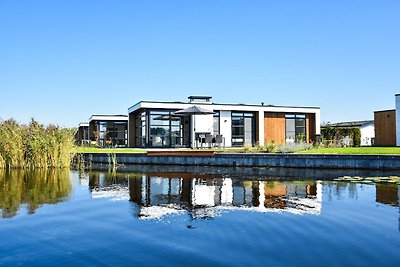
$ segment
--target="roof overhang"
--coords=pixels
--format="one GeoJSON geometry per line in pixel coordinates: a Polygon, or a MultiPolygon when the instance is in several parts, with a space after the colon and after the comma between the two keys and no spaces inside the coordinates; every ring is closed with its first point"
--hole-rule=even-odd
{"type": "Polygon", "coordinates": [[[127,123],[128,119],[128,116],[126,115],[92,115],[89,120],[90,121],[126,121],[127,123]]]}
{"type": "Polygon", "coordinates": [[[184,109],[190,107],[194,105],[208,109],[212,110],[225,111],[229,111],[258,112],[262,111],[267,112],[272,112],[295,113],[320,113],[320,107],[304,107],[282,106],[275,106],[269,105],[265,106],[257,105],[235,104],[204,104],[204,106],[199,103],[193,104],[195,103],[171,102],[161,102],[141,101],[136,104],[128,109],[128,113],[131,113],[141,109],[160,109],[179,110],[184,109]]]}

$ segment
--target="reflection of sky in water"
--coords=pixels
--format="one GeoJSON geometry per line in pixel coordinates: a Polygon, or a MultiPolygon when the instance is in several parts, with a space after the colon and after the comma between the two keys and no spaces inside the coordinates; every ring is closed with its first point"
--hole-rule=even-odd
{"type": "Polygon", "coordinates": [[[97,188],[92,191],[92,197],[95,198],[108,198],[112,201],[130,200],[129,194],[129,190],[126,186],[120,185],[116,184],[118,185],[112,185],[108,186],[105,188],[97,188]]]}
{"type": "Polygon", "coordinates": [[[47,182],[48,176],[38,176],[30,180],[21,174],[9,179],[0,178],[0,204],[8,217],[0,220],[0,235],[4,242],[0,242],[0,265],[11,266],[26,265],[97,266],[267,266],[397,266],[400,259],[398,252],[400,245],[399,220],[399,191],[397,186],[381,184],[373,185],[331,181],[297,181],[239,178],[226,176],[217,178],[211,175],[170,173],[120,174],[90,172],[82,175],[72,172],[72,192],[69,180],[69,174],[47,182]],[[26,212],[28,204],[35,208],[35,214],[26,212]]]}
{"type": "MultiPolygon", "coordinates": [[[[123,179],[108,179],[104,173],[100,173],[90,178],[91,193],[93,198],[105,198],[111,201],[125,201],[130,200],[132,204],[137,206],[133,215],[140,219],[161,219],[166,216],[188,213],[191,218],[212,218],[231,211],[242,211],[264,213],[289,213],[301,215],[307,214],[320,216],[323,204],[323,189],[329,200],[333,197],[343,198],[346,193],[350,198],[357,199],[358,195],[358,190],[362,190],[363,186],[352,183],[343,183],[331,181],[292,181],[248,180],[227,178],[169,178],[142,174],[130,179],[128,175],[123,179]]],[[[397,187],[378,184],[375,185],[376,193],[376,202],[391,205],[398,206],[399,193],[397,187]]]]}

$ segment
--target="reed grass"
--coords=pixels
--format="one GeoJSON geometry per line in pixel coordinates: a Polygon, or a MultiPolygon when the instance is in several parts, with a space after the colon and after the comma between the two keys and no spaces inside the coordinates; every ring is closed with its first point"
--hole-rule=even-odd
{"type": "Polygon", "coordinates": [[[76,150],[74,143],[73,133],[71,129],[64,128],[54,125],[45,126],[32,119],[30,123],[26,125],[17,123],[13,118],[5,121],[0,121],[0,168],[44,168],[69,167],[76,150]]]}

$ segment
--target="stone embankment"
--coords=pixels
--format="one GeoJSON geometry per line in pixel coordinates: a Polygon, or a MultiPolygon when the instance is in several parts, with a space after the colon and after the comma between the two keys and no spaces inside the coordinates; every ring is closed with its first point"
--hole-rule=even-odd
{"type": "MultiPolygon", "coordinates": [[[[338,155],[316,154],[309,155],[299,154],[267,154],[229,153],[219,153],[211,151],[153,151],[145,153],[116,154],[116,161],[120,164],[129,165],[133,164],[144,165],[169,165],[192,166],[239,167],[270,167],[293,168],[339,169],[392,170],[400,170],[400,155],[338,155]]],[[[84,155],[86,161],[90,161],[95,164],[108,164],[110,161],[110,154],[94,153],[84,155]]]]}

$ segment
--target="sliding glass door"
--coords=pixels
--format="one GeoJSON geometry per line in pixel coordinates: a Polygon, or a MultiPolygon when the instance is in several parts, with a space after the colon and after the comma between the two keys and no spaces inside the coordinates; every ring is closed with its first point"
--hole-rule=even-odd
{"type": "Polygon", "coordinates": [[[184,124],[188,124],[186,117],[178,116],[173,115],[174,110],[145,110],[136,115],[136,146],[141,147],[172,147],[187,146],[184,140],[189,140],[188,136],[184,139],[184,124]]]}
{"type": "Polygon", "coordinates": [[[232,146],[236,146],[255,145],[255,114],[250,112],[232,112],[231,119],[232,117],[232,146]]]}

